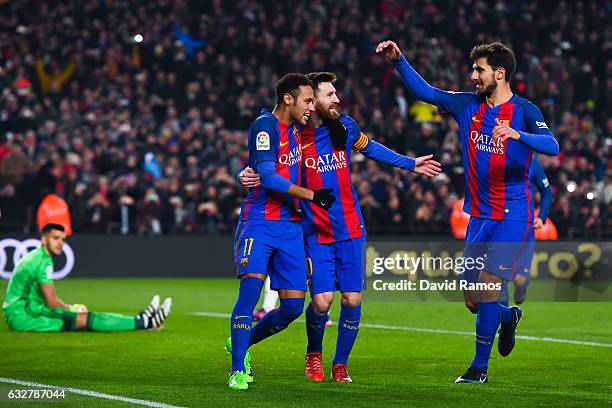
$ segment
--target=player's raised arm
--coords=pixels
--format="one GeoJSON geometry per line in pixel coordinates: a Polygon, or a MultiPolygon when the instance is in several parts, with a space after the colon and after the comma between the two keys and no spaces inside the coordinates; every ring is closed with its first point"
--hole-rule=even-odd
{"type": "Polygon", "coordinates": [[[389,40],[381,42],[377,47],[375,52],[382,53],[395,67],[405,85],[416,98],[424,102],[435,104],[435,88],[425,81],[412,67],[402,53],[398,45],[392,41],[389,40]]]}

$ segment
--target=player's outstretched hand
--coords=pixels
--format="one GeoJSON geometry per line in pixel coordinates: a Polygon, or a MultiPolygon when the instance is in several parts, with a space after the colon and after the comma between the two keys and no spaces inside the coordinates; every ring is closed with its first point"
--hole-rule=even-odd
{"type": "Polygon", "coordinates": [[[246,188],[252,188],[257,187],[260,183],[260,178],[259,174],[255,172],[252,168],[247,167],[241,171],[238,178],[241,185],[246,188]]]}
{"type": "Polygon", "coordinates": [[[415,165],[414,172],[420,174],[424,175],[428,177],[433,178],[440,174],[442,170],[440,163],[432,159],[433,155],[431,154],[426,156],[422,156],[415,159],[415,165]]]}
{"type": "Polygon", "coordinates": [[[519,132],[513,129],[508,125],[502,122],[501,122],[497,117],[495,121],[496,125],[493,130],[493,139],[495,140],[500,139],[503,143],[506,139],[510,138],[514,140],[519,140],[520,136],[519,132]]]}
{"type": "Polygon", "coordinates": [[[400,59],[401,55],[401,51],[399,47],[395,42],[390,40],[386,40],[378,44],[376,49],[376,53],[380,53],[382,52],[385,57],[390,61],[394,61],[400,59]]]}
{"type": "Polygon", "coordinates": [[[336,197],[331,194],[332,189],[320,189],[315,191],[313,196],[312,203],[324,209],[328,210],[335,201],[336,197]]]}
{"type": "Polygon", "coordinates": [[[338,150],[345,148],[347,143],[348,137],[348,131],[346,127],[339,118],[332,120],[325,120],[324,125],[328,127],[333,146],[338,150]]]}

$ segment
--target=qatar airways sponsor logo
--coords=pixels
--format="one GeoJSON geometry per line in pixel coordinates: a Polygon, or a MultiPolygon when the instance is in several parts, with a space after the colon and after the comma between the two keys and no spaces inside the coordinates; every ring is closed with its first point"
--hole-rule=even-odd
{"type": "Polygon", "coordinates": [[[478,150],[495,154],[502,155],[504,154],[504,145],[501,139],[494,140],[492,136],[481,133],[477,131],[471,131],[470,136],[471,141],[475,144],[478,150]]]}
{"type": "Polygon", "coordinates": [[[292,149],[287,153],[280,155],[278,159],[278,162],[284,165],[291,166],[298,164],[302,159],[302,150],[301,145],[297,145],[296,147],[292,149]]]}
{"type": "Polygon", "coordinates": [[[319,173],[345,168],[348,166],[345,150],[322,155],[318,155],[315,157],[309,157],[305,159],[304,164],[307,168],[315,170],[319,173]]]}

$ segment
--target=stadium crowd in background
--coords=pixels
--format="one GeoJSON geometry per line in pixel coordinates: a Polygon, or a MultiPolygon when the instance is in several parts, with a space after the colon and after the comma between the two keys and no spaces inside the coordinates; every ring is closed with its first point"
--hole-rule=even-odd
{"type": "Polygon", "coordinates": [[[239,1],[67,1],[59,2],[32,1],[0,2],[0,207],[3,211],[1,228],[33,232],[36,207],[45,195],[54,191],[69,203],[75,233],[158,234],[203,234],[232,233],[244,193],[234,177],[247,162],[247,127],[263,107],[274,107],[274,82],[285,72],[335,71],[343,111],[355,118],[368,136],[412,157],[433,153],[445,169],[432,183],[411,173],[383,168],[356,155],[352,172],[369,232],[448,235],[450,214],[456,200],[463,196],[464,186],[456,122],[448,115],[416,100],[407,92],[389,64],[372,51],[380,39],[396,39],[417,71],[441,89],[472,90],[469,61],[465,57],[476,43],[498,39],[512,46],[517,56],[517,70],[512,83],[513,91],[537,104],[562,148],[559,157],[540,157],[553,190],[551,217],[562,237],[612,237],[612,116],[612,34],[604,1],[559,1],[487,2],[479,0],[349,1],[312,0],[307,2],[239,1]]]}

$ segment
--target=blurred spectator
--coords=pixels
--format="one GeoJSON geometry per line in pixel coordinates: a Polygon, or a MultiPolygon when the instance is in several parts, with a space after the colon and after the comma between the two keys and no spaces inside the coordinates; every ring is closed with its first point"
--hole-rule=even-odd
{"type": "Polygon", "coordinates": [[[612,237],[612,161],[610,153],[612,142],[612,85],[611,32],[606,2],[579,1],[492,3],[481,0],[453,2],[415,0],[267,2],[204,0],[105,1],[52,3],[28,0],[0,3],[0,203],[3,213],[2,229],[31,231],[34,224],[33,210],[44,195],[55,191],[69,202],[76,233],[159,234],[197,234],[232,233],[244,192],[235,182],[235,175],[247,162],[246,129],[262,107],[274,107],[274,81],[288,71],[335,70],[343,111],[355,118],[368,135],[401,152],[414,156],[432,153],[443,163],[445,173],[432,182],[367,161],[357,154],[351,169],[369,231],[447,235],[450,209],[465,189],[457,125],[451,117],[413,99],[388,63],[372,52],[380,39],[395,38],[419,72],[434,85],[449,90],[470,90],[468,53],[479,42],[501,40],[513,46],[518,60],[512,89],[538,104],[561,146],[559,158],[540,157],[554,191],[552,217],[562,237],[612,237]]]}

